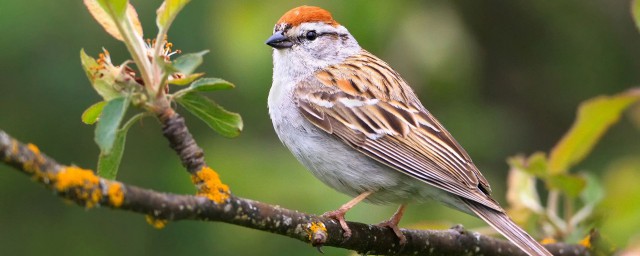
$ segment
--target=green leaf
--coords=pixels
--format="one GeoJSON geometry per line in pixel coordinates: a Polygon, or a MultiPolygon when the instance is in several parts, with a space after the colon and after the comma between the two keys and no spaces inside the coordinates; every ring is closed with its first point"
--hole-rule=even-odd
{"type": "Polygon", "coordinates": [[[627,156],[617,156],[615,161],[604,170],[603,184],[606,195],[598,210],[604,217],[600,225],[602,233],[606,239],[611,241],[616,244],[623,245],[630,242],[630,237],[638,235],[638,227],[640,227],[640,195],[640,186],[638,185],[640,180],[640,158],[635,154],[630,154],[627,156]]]}
{"type": "Polygon", "coordinates": [[[84,70],[94,89],[98,94],[102,96],[105,101],[108,101],[117,97],[121,97],[123,95],[115,89],[114,85],[115,81],[115,77],[111,73],[107,72],[103,73],[98,77],[96,70],[98,69],[99,65],[95,59],[86,54],[82,48],[80,55],[81,55],[81,63],[84,70]]]}
{"type": "Polygon", "coordinates": [[[129,98],[119,97],[107,102],[103,109],[101,119],[98,123],[95,132],[95,140],[99,147],[102,154],[110,154],[116,139],[116,134],[120,124],[126,112],[130,102],[129,98]]]}
{"type": "Polygon", "coordinates": [[[98,175],[105,178],[114,180],[116,178],[118,170],[124,151],[127,133],[129,129],[133,124],[145,115],[141,113],[131,118],[122,128],[117,130],[112,148],[110,152],[108,153],[101,152],[99,156],[97,169],[98,175]]]}
{"type": "Polygon", "coordinates": [[[185,54],[176,59],[172,62],[172,66],[179,72],[187,76],[193,73],[198,66],[202,64],[203,60],[202,56],[209,52],[207,50],[196,53],[185,54]]]}
{"type": "Polygon", "coordinates": [[[97,171],[98,175],[107,179],[116,179],[117,174],[120,163],[123,155],[125,143],[126,141],[127,129],[119,129],[116,133],[114,139],[112,148],[109,153],[101,152],[99,156],[98,162],[98,166],[97,171]]]}
{"type": "Polygon", "coordinates": [[[547,174],[547,158],[544,152],[536,152],[526,159],[521,155],[513,157],[510,157],[507,161],[510,167],[518,169],[528,173],[537,177],[544,178],[547,174]]]}
{"type": "Polygon", "coordinates": [[[99,118],[101,114],[106,103],[106,101],[102,101],[92,105],[84,111],[81,118],[83,123],[91,125],[95,123],[99,118]]]}
{"type": "Polygon", "coordinates": [[[195,73],[190,75],[189,75],[182,78],[169,80],[168,82],[175,85],[182,86],[187,85],[191,83],[195,80],[199,78],[205,74],[203,73],[195,73]]]}
{"type": "Polygon", "coordinates": [[[586,182],[586,186],[580,195],[580,197],[585,204],[589,204],[594,205],[600,202],[604,197],[605,193],[603,187],[598,178],[591,174],[587,173],[585,176],[586,182]]]}
{"type": "Polygon", "coordinates": [[[97,0],[98,2],[105,12],[111,15],[113,19],[119,22],[123,19],[127,8],[128,0],[97,0]]]}
{"type": "Polygon", "coordinates": [[[165,0],[156,12],[157,16],[156,22],[158,27],[160,31],[164,31],[168,28],[182,8],[190,1],[188,0],[165,0]]]}
{"type": "Polygon", "coordinates": [[[100,78],[95,80],[93,84],[92,84],[97,93],[101,96],[102,96],[105,101],[109,101],[116,98],[121,97],[123,97],[121,93],[115,90],[114,86],[115,80],[106,76],[102,78],[100,78]]]}
{"type": "Polygon", "coordinates": [[[544,177],[547,173],[547,164],[548,166],[546,154],[543,152],[537,152],[535,153],[529,157],[527,161],[528,167],[526,171],[538,177],[544,177]]]}
{"type": "Polygon", "coordinates": [[[575,175],[569,174],[558,174],[547,177],[546,182],[547,186],[551,189],[556,189],[561,191],[573,198],[577,197],[584,189],[586,185],[586,179],[582,176],[575,175]]]}
{"type": "Polygon", "coordinates": [[[203,92],[219,90],[225,90],[235,88],[233,84],[225,80],[217,78],[202,78],[192,83],[189,87],[176,92],[174,96],[178,98],[188,93],[197,92],[203,92]]]}
{"type": "Polygon", "coordinates": [[[95,73],[95,69],[99,66],[96,60],[90,56],[86,54],[86,52],[82,48],[80,54],[81,59],[81,63],[84,70],[87,76],[91,83],[93,83],[94,79],[93,74],[95,73]]]}
{"type": "Polygon", "coordinates": [[[637,28],[640,30],[640,0],[633,0],[631,4],[632,5],[631,8],[632,15],[635,22],[637,28]]]}
{"type": "Polygon", "coordinates": [[[215,131],[226,137],[235,137],[239,135],[243,127],[243,123],[239,114],[227,111],[213,101],[196,93],[187,93],[176,98],[176,101],[190,112],[206,123],[210,127],[215,131]]]}
{"type": "Polygon", "coordinates": [[[600,138],[610,126],[616,123],[619,119],[622,112],[632,104],[640,99],[640,89],[635,89],[612,96],[599,96],[588,100],[580,104],[576,119],[573,125],[556,146],[552,149],[549,159],[549,172],[552,174],[566,173],[570,167],[583,159],[593,148],[600,138]]]}
{"type": "Polygon", "coordinates": [[[222,90],[233,89],[235,86],[231,83],[225,80],[218,78],[202,78],[192,83],[189,88],[193,91],[197,91],[202,92],[209,91],[222,90]]]}
{"type": "Polygon", "coordinates": [[[525,160],[524,156],[520,155],[515,155],[517,156],[509,157],[507,160],[507,162],[510,168],[514,168],[522,170],[525,169],[525,164],[526,160],[525,160]]]}

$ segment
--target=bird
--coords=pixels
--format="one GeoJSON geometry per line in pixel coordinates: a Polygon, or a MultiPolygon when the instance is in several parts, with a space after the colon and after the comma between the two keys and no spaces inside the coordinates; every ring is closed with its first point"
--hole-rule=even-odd
{"type": "Polygon", "coordinates": [[[381,225],[391,228],[402,244],[407,241],[398,226],[407,204],[435,200],[455,209],[479,217],[529,255],[553,255],[511,220],[497,201],[492,198],[490,185],[463,148],[445,128],[422,104],[407,82],[384,61],[362,48],[352,34],[342,25],[335,20],[329,11],[316,6],[299,6],[288,11],[276,22],[273,32],[265,43],[273,49],[273,80],[268,97],[269,114],[278,138],[313,175],[331,188],[354,198],[337,209],[322,215],[339,221],[346,237],[352,234],[345,220],[345,214],[354,206],[362,201],[378,204],[400,204],[395,214],[381,225]]]}

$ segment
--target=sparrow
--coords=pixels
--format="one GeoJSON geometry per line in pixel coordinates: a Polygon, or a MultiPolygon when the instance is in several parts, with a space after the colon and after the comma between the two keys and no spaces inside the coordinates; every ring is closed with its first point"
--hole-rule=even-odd
{"type": "Polygon", "coordinates": [[[355,198],[335,210],[322,215],[338,220],[347,238],[352,234],[343,216],[361,200],[377,204],[400,204],[396,213],[381,225],[391,228],[403,244],[407,240],[397,226],[407,204],[435,200],[455,209],[479,217],[529,255],[551,255],[546,249],[509,218],[499,204],[492,197],[489,183],[474,164],[468,154],[435,117],[425,108],[404,79],[385,62],[362,48],[345,27],[336,22],[328,11],[318,7],[300,6],[287,12],[277,21],[272,35],[266,42],[273,50],[273,81],[268,98],[269,114],[278,137],[297,159],[325,184],[338,191],[355,198]]]}

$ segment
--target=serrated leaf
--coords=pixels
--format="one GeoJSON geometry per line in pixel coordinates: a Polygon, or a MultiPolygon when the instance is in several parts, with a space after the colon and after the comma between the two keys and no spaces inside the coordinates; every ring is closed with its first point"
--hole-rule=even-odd
{"type": "Polygon", "coordinates": [[[178,98],[185,94],[195,92],[203,92],[219,90],[225,90],[235,88],[235,85],[225,80],[217,78],[202,78],[192,83],[189,87],[176,92],[174,96],[178,98]]]}
{"type": "Polygon", "coordinates": [[[173,61],[171,66],[176,70],[181,73],[188,76],[193,73],[198,66],[202,64],[203,60],[202,56],[209,52],[207,50],[196,53],[190,53],[182,55],[173,61]]]}
{"type": "Polygon", "coordinates": [[[92,105],[84,111],[81,117],[82,121],[83,122],[90,125],[95,123],[99,118],[101,114],[106,103],[106,101],[102,101],[92,105]]]}
{"type": "Polygon", "coordinates": [[[98,166],[97,171],[100,176],[105,178],[114,180],[116,178],[123,154],[124,151],[127,133],[132,124],[144,116],[144,114],[138,114],[130,119],[122,128],[117,131],[111,152],[107,154],[103,152],[100,153],[98,161],[98,166]]]}
{"type": "Polygon", "coordinates": [[[616,123],[619,119],[622,112],[632,104],[640,99],[640,89],[635,89],[626,92],[611,96],[599,96],[588,100],[580,104],[575,122],[569,130],[552,150],[549,157],[549,170],[551,174],[555,174],[566,173],[570,167],[583,159],[593,148],[600,138],[610,126],[616,123]]]}
{"type": "Polygon", "coordinates": [[[101,154],[110,154],[116,139],[116,134],[128,107],[130,102],[129,98],[125,97],[118,97],[107,102],[103,109],[100,122],[98,122],[95,132],[95,140],[101,150],[101,154]]]}
{"type": "Polygon", "coordinates": [[[193,91],[197,91],[202,92],[209,91],[222,90],[233,89],[235,86],[231,83],[225,80],[218,78],[202,78],[192,83],[189,88],[193,91]]]}
{"type": "Polygon", "coordinates": [[[639,29],[640,31],[640,0],[633,0],[631,3],[631,9],[632,15],[636,25],[637,29],[639,29]]]}
{"type": "Polygon", "coordinates": [[[570,197],[575,198],[583,191],[586,185],[586,179],[582,176],[575,175],[569,174],[557,174],[547,177],[545,180],[547,186],[551,189],[555,189],[559,190],[563,192],[570,197]]]}
{"type": "Polygon", "coordinates": [[[167,81],[171,84],[182,86],[187,85],[191,83],[195,80],[199,78],[205,74],[203,73],[195,73],[190,75],[189,75],[179,79],[174,79],[167,81]]]}
{"type": "Polygon", "coordinates": [[[165,28],[169,26],[176,16],[180,11],[190,0],[165,0],[156,12],[157,16],[156,22],[160,31],[165,30],[165,28]]]}
{"type": "Polygon", "coordinates": [[[136,31],[141,37],[143,34],[142,27],[141,25],[134,7],[125,0],[117,0],[113,1],[109,0],[84,0],[84,3],[87,8],[96,21],[105,29],[105,31],[118,40],[122,41],[124,40],[122,35],[115,22],[123,22],[124,14],[126,11],[127,17],[136,31]]]}
{"type": "Polygon", "coordinates": [[[235,137],[239,135],[243,127],[243,123],[239,114],[227,111],[213,101],[203,96],[196,93],[188,93],[176,98],[177,102],[190,112],[203,121],[213,130],[226,137],[235,137]]]}
{"type": "Polygon", "coordinates": [[[86,52],[82,48],[80,54],[81,60],[81,64],[87,76],[92,84],[95,78],[93,77],[95,70],[98,66],[98,64],[96,60],[92,57],[86,54],[86,52]]]}

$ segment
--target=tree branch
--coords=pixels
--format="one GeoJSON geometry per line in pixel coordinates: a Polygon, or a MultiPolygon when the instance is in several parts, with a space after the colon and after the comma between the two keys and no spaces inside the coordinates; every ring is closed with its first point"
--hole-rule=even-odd
{"type": "MultiPolygon", "coordinates": [[[[87,208],[103,206],[146,214],[158,220],[176,221],[185,219],[224,222],[286,236],[318,246],[333,246],[370,254],[405,255],[525,255],[520,250],[508,241],[494,238],[456,228],[441,231],[419,230],[401,230],[407,238],[406,246],[399,246],[396,236],[390,229],[354,222],[347,222],[354,233],[349,239],[345,238],[339,224],[333,220],[231,195],[218,203],[204,196],[179,195],[159,192],[97,177],[93,171],[71,166],[64,166],[44,154],[33,144],[22,144],[0,129],[0,159],[5,163],[30,176],[36,181],[55,191],[59,196],[69,199],[87,208]]],[[[555,255],[589,255],[589,251],[584,246],[556,243],[544,245],[555,255]]]]}
{"type": "Polygon", "coordinates": [[[169,140],[170,146],[177,153],[185,167],[192,174],[206,166],[203,150],[199,147],[188,130],[183,117],[182,117],[171,108],[167,107],[160,110],[157,116],[162,124],[163,135],[169,140]]]}

